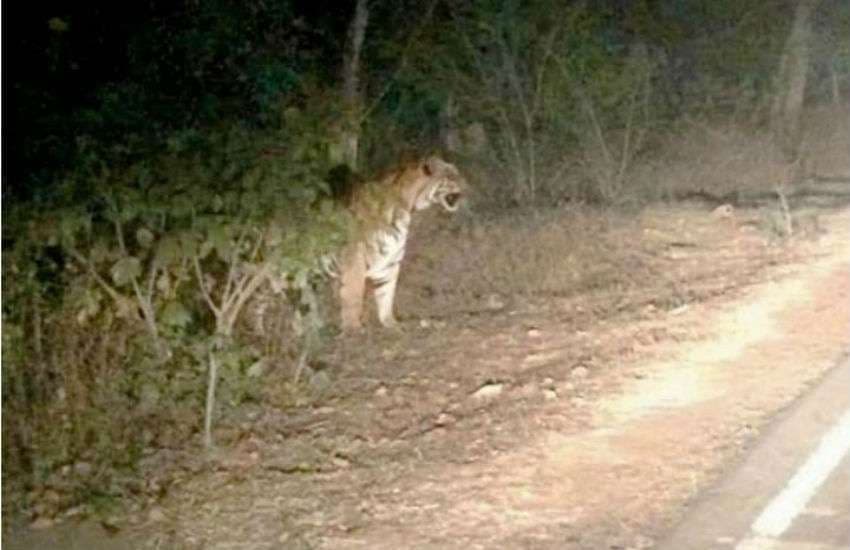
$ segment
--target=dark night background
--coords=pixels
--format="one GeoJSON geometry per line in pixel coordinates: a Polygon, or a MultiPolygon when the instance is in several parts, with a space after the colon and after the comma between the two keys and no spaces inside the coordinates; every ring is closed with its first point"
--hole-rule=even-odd
{"type": "MultiPolygon", "coordinates": [[[[33,187],[47,185],[58,169],[68,168],[77,150],[77,139],[86,136],[105,141],[126,141],[129,133],[143,140],[161,137],[162,133],[178,127],[212,123],[218,117],[253,114],[249,106],[225,107],[227,101],[244,101],[250,91],[244,73],[252,59],[272,54],[276,57],[333,60],[341,45],[325,39],[334,33],[343,36],[350,6],[334,1],[289,3],[244,2],[128,2],[29,2],[4,5],[3,52],[4,71],[3,90],[5,105],[3,194],[30,196],[33,187]],[[308,28],[297,23],[308,20],[316,27],[308,28]],[[242,40],[244,44],[226,43],[230,40],[242,40]]],[[[330,61],[325,69],[335,72],[337,63],[330,61]]]]}

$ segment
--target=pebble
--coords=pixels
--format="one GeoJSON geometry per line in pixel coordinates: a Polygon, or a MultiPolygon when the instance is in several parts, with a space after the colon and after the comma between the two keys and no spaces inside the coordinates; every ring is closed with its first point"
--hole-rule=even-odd
{"type": "Polygon", "coordinates": [[[491,384],[486,384],[481,387],[470,396],[476,399],[486,399],[495,397],[501,394],[504,388],[503,384],[499,383],[493,383],[491,384]]]}
{"type": "Polygon", "coordinates": [[[586,378],[589,372],[587,367],[581,366],[576,366],[571,371],[571,376],[574,378],[586,378]]]}
{"type": "Polygon", "coordinates": [[[156,522],[160,522],[166,520],[166,515],[160,506],[155,506],[150,508],[147,515],[149,521],[156,522]]]}

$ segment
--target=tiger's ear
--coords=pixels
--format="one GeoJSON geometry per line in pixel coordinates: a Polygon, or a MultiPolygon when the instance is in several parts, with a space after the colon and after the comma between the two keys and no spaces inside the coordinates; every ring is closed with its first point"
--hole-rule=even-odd
{"type": "Polygon", "coordinates": [[[422,170],[425,175],[430,177],[438,175],[443,172],[448,164],[437,156],[430,156],[422,162],[422,170]]]}

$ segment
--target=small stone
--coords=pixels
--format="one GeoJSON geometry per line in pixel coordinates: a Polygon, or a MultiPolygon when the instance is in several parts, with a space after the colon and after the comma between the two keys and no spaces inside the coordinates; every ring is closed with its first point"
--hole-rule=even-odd
{"type": "Polygon", "coordinates": [[[309,378],[309,384],[313,390],[318,391],[323,391],[329,388],[331,384],[331,380],[329,375],[323,371],[319,371],[309,378]]]}
{"type": "Polygon", "coordinates": [[[669,311],[670,316],[675,316],[680,315],[686,312],[689,308],[690,307],[686,304],[669,311]]]}
{"type": "Polygon", "coordinates": [[[147,516],[149,521],[154,522],[160,522],[165,520],[166,516],[162,508],[158,506],[152,506],[148,512],[147,516]]]}
{"type": "Polygon", "coordinates": [[[557,394],[554,390],[550,389],[546,389],[542,391],[545,400],[553,400],[557,399],[558,395],[557,394]]]}
{"type": "Polygon", "coordinates": [[[430,328],[432,325],[431,321],[427,319],[421,319],[419,322],[419,326],[424,329],[430,328]]]}
{"type": "Polygon", "coordinates": [[[116,515],[112,515],[101,519],[100,524],[108,533],[113,534],[121,530],[122,525],[122,521],[120,517],[116,515]]]}
{"type": "Polygon", "coordinates": [[[30,528],[34,530],[39,530],[46,529],[52,527],[56,523],[53,519],[45,517],[39,517],[30,523],[30,528]]]}
{"type": "Polygon", "coordinates": [[[527,332],[527,336],[531,338],[538,338],[541,336],[541,332],[539,329],[535,328],[529,328],[527,332]]]}
{"type": "Polygon", "coordinates": [[[732,217],[734,213],[734,207],[730,204],[723,204],[714,209],[711,214],[712,217],[720,219],[727,219],[732,217]]]}
{"type": "Polygon", "coordinates": [[[505,301],[496,293],[492,293],[487,296],[486,305],[487,309],[494,311],[502,310],[505,306],[505,301]]]}
{"type": "Polygon", "coordinates": [[[582,379],[587,377],[589,373],[588,367],[580,366],[576,366],[571,371],[571,377],[579,379],[582,379]]]}
{"type": "Polygon", "coordinates": [[[487,399],[495,397],[501,394],[504,388],[503,384],[499,383],[490,383],[482,386],[470,396],[476,399],[487,399]]]}
{"type": "Polygon", "coordinates": [[[352,463],[346,459],[335,455],[332,459],[334,466],[341,469],[345,469],[350,467],[352,463]]]}
{"type": "Polygon", "coordinates": [[[89,477],[93,471],[93,467],[90,463],[86,462],[78,462],[74,464],[74,471],[78,476],[83,477],[89,477]]]}
{"type": "Polygon", "coordinates": [[[387,395],[388,391],[386,387],[385,386],[381,386],[375,391],[375,395],[378,397],[384,397],[387,395]]]}
{"type": "Polygon", "coordinates": [[[655,541],[647,536],[639,535],[633,544],[628,548],[635,550],[645,550],[651,548],[655,546],[655,541]]]}
{"type": "Polygon", "coordinates": [[[452,415],[445,413],[440,413],[435,421],[435,426],[444,426],[455,423],[455,419],[452,415]]]}
{"type": "Polygon", "coordinates": [[[85,506],[81,505],[77,505],[67,510],[62,514],[63,518],[72,518],[80,516],[84,514],[86,510],[85,506]]]}

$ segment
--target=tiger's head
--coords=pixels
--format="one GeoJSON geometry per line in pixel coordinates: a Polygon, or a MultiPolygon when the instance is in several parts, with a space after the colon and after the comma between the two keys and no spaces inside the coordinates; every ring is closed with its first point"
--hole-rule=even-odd
{"type": "Polygon", "coordinates": [[[440,204],[447,212],[453,212],[457,210],[463,197],[467,193],[468,184],[455,166],[433,155],[418,163],[414,168],[416,175],[407,191],[410,193],[409,202],[412,210],[423,210],[435,204],[440,204]]]}

